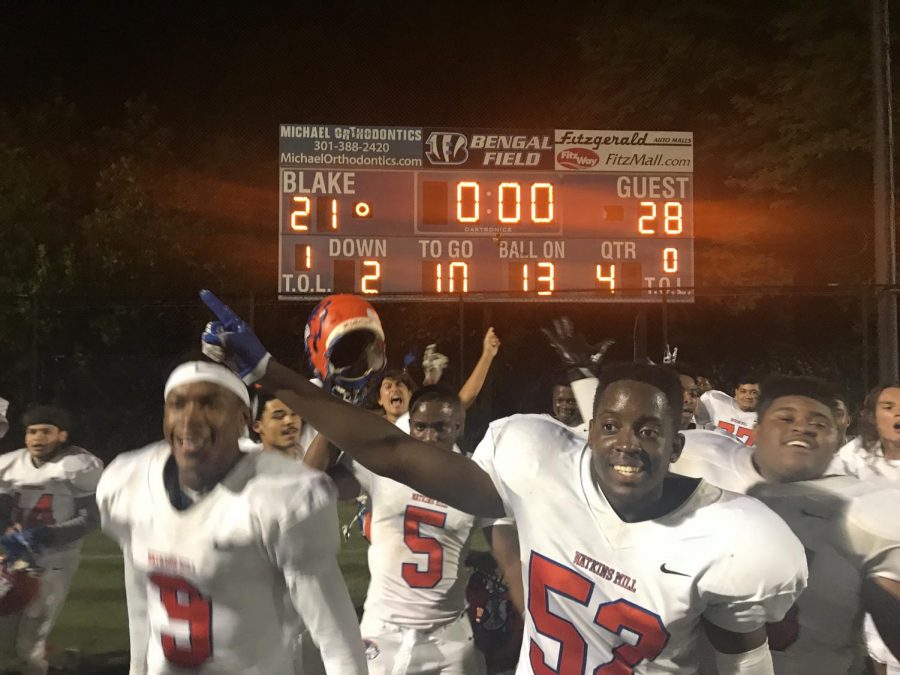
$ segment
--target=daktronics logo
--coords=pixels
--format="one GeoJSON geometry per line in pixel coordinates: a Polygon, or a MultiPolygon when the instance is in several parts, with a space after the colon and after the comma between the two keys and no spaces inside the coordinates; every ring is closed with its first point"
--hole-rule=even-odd
{"type": "Polygon", "coordinates": [[[427,148],[425,154],[427,159],[431,164],[456,165],[465,163],[469,156],[466,136],[460,133],[452,132],[432,132],[426,140],[427,148]]]}
{"type": "Polygon", "coordinates": [[[599,156],[593,151],[586,148],[577,147],[561,150],[557,156],[557,163],[561,166],[566,168],[575,170],[592,168],[598,164],[600,160],[599,156]]]}

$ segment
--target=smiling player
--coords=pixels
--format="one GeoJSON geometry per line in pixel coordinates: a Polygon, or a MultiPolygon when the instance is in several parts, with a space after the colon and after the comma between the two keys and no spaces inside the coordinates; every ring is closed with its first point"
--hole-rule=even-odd
{"type": "Polygon", "coordinates": [[[859,647],[859,634],[864,610],[870,612],[895,656],[900,652],[900,553],[900,525],[896,518],[885,518],[884,514],[900,512],[900,489],[888,483],[866,483],[849,476],[830,476],[826,473],[838,447],[839,434],[831,411],[835,393],[826,384],[813,379],[775,376],[763,383],[759,406],[756,449],[746,448],[720,434],[706,431],[687,432],[685,452],[673,471],[701,478],[726,488],[755,495],[783,517],[804,544],[810,563],[809,586],[788,619],[770,630],[777,673],[861,673],[863,655],[859,647]]]}
{"type": "Polygon", "coordinates": [[[694,673],[698,667],[694,644],[703,630],[716,648],[719,673],[772,673],[764,623],[781,618],[805,586],[806,567],[802,547],[783,522],[759,503],[698,481],[670,475],[667,468],[680,454],[681,385],[676,375],[657,366],[633,365],[606,369],[599,382],[588,446],[557,423],[538,416],[516,416],[492,427],[472,460],[412,438],[384,420],[325,395],[299,375],[274,361],[243,321],[206,290],[201,296],[220,320],[202,335],[205,343],[217,345],[239,373],[253,377],[316,426],[327,437],[371,471],[411,486],[422,494],[469,513],[485,517],[513,516],[519,529],[526,594],[526,631],[518,673],[594,673],[604,666],[628,673],[694,673]]]}

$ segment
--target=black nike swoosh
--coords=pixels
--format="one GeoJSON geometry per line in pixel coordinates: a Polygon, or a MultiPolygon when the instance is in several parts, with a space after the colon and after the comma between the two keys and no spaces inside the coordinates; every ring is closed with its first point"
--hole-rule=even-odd
{"type": "Polygon", "coordinates": [[[813,512],[808,511],[805,509],[801,509],[801,513],[808,516],[819,519],[829,519],[829,516],[813,512]]]}
{"type": "Polygon", "coordinates": [[[660,565],[660,571],[667,574],[671,574],[688,577],[692,575],[684,573],[668,569],[665,563],[660,565]]]}

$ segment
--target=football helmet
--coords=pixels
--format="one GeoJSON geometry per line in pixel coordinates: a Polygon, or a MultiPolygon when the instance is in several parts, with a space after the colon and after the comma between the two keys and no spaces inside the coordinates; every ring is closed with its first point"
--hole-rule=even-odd
{"type": "Polygon", "coordinates": [[[307,321],[304,335],[306,353],[312,370],[322,380],[324,389],[351,403],[359,403],[366,395],[371,384],[384,369],[386,364],[384,333],[379,317],[372,306],[360,297],[348,294],[326,296],[312,311],[307,321]]]}
{"type": "Polygon", "coordinates": [[[509,593],[493,558],[487,552],[475,551],[469,554],[466,564],[474,569],[466,586],[467,612],[473,631],[473,635],[476,646],[483,654],[487,663],[489,672],[501,672],[514,669],[518,660],[524,627],[523,620],[516,610],[510,598],[509,593]]]}
{"type": "Polygon", "coordinates": [[[22,611],[36,596],[40,587],[40,569],[23,560],[19,560],[12,563],[0,560],[0,616],[5,616],[22,611]]]}

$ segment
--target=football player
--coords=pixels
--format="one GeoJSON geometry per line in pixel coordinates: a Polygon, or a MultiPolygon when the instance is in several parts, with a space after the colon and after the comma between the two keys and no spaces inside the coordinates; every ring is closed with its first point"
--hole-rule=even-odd
{"type": "Polygon", "coordinates": [[[0,639],[3,651],[14,654],[23,662],[27,673],[46,673],[48,666],[46,659],[46,640],[61,609],[78,566],[82,538],[100,523],[94,495],[103,467],[102,462],[87,450],[70,444],[71,417],[66,410],[48,406],[37,406],[26,411],[22,419],[25,430],[25,448],[0,456],[0,528],[7,533],[0,540],[0,546],[5,556],[5,565],[20,559],[36,564],[42,570],[39,591],[24,610],[0,618],[0,639]]]}
{"type": "Polygon", "coordinates": [[[211,673],[292,673],[299,614],[320,650],[328,675],[363,674],[366,669],[355,613],[336,561],[339,539],[334,489],[327,476],[274,452],[242,453],[237,443],[251,417],[246,385],[229,370],[213,363],[194,361],[180,365],[170,374],[164,390],[164,441],[116,457],[102,477],[97,493],[104,531],[117,540],[123,551],[131,649],[131,675],[184,672],[211,673]]]}
{"type": "Polygon", "coordinates": [[[541,416],[517,416],[493,425],[472,460],[412,438],[384,420],[325,395],[304,378],[273,360],[246,324],[207,290],[200,295],[220,321],[202,335],[205,342],[216,344],[238,372],[256,378],[370,471],[407,485],[434,500],[486,518],[513,517],[519,529],[526,594],[526,633],[518,668],[519,673],[667,672],[692,674],[697,668],[695,641],[704,629],[716,649],[719,673],[772,673],[764,623],[781,619],[805,586],[806,564],[802,546],[782,521],[758,502],[699,481],[670,475],[667,466],[678,458],[683,441],[678,431],[683,393],[676,375],[657,366],[635,365],[606,369],[599,383],[588,446],[562,426],[541,416]]]}
{"type": "Polygon", "coordinates": [[[739,378],[733,397],[721,391],[711,390],[701,395],[695,415],[697,424],[700,428],[719,429],[736,438],[746,445],[753,445],[754,439],[753,431],[757,421],[756,409],[760,390],[758,379],[754,376],[746,375],[739,378]]]}
{"type": "Polygon", "coordinates": [[[838,432],[831,412],[835,393],[825,384],[809,378],[774,377],[763,383],[759,406],[756,449],[742,448],[737,442],[715,432],[699,431],[685,433],[687,441],[681,460],[672,470],[758,497],[785,519],[805,546],[810,563],[809,586],[786,621],[771,629],[776,673],[861,673],[863,656],[858,648],[863,612],[869,611],[895,657],[900,649],[900,521],[884,515],[900,513],[900,489],[895,483],[867,483],[850,476],[828,476],[828,468],[838,448],[838,432]]]}
{"type": "Polygon", "coordinates": [[[577,427],[582,425],[583,421],[578,409],[576,400],[569,381],[567,377],[564,373],[560,373],[554,380],[551,395],[551,415],[560,422],[569,427],[577,427]]]}
{"type": "MultiPolygon", "coordinates": [[[[351,471],[359,486],[369,496],[372,511],[368,559],[371,576],[360,630],[367,645],[370,675],[442,673],[448,675],[474,675],[485,671],[484,659],[475,648],[471,626],[465,612],[465,576],[463,566],[473,528],[493,526],[493,520],[483,521],[426,496],[398,482],[375,474],[354,461],[351,471]]],[[[408,422],[410,436],[449,453],[461,453],[455,442],[462,433],[465,414],[457,393],[441,385],[429,385],[418,390],[412,397],[408,422]]]]}
{"type": "Polygon", "coordinates": [[[298,460],[302,459],[308,446],[312,439],[309,432],[310,426],[305,424],[301,418],[292,411],[281,401],[262,391],[256,395],[256,414],[252,429],[257,435],[263,450],[279,452],[298,460]]]}

